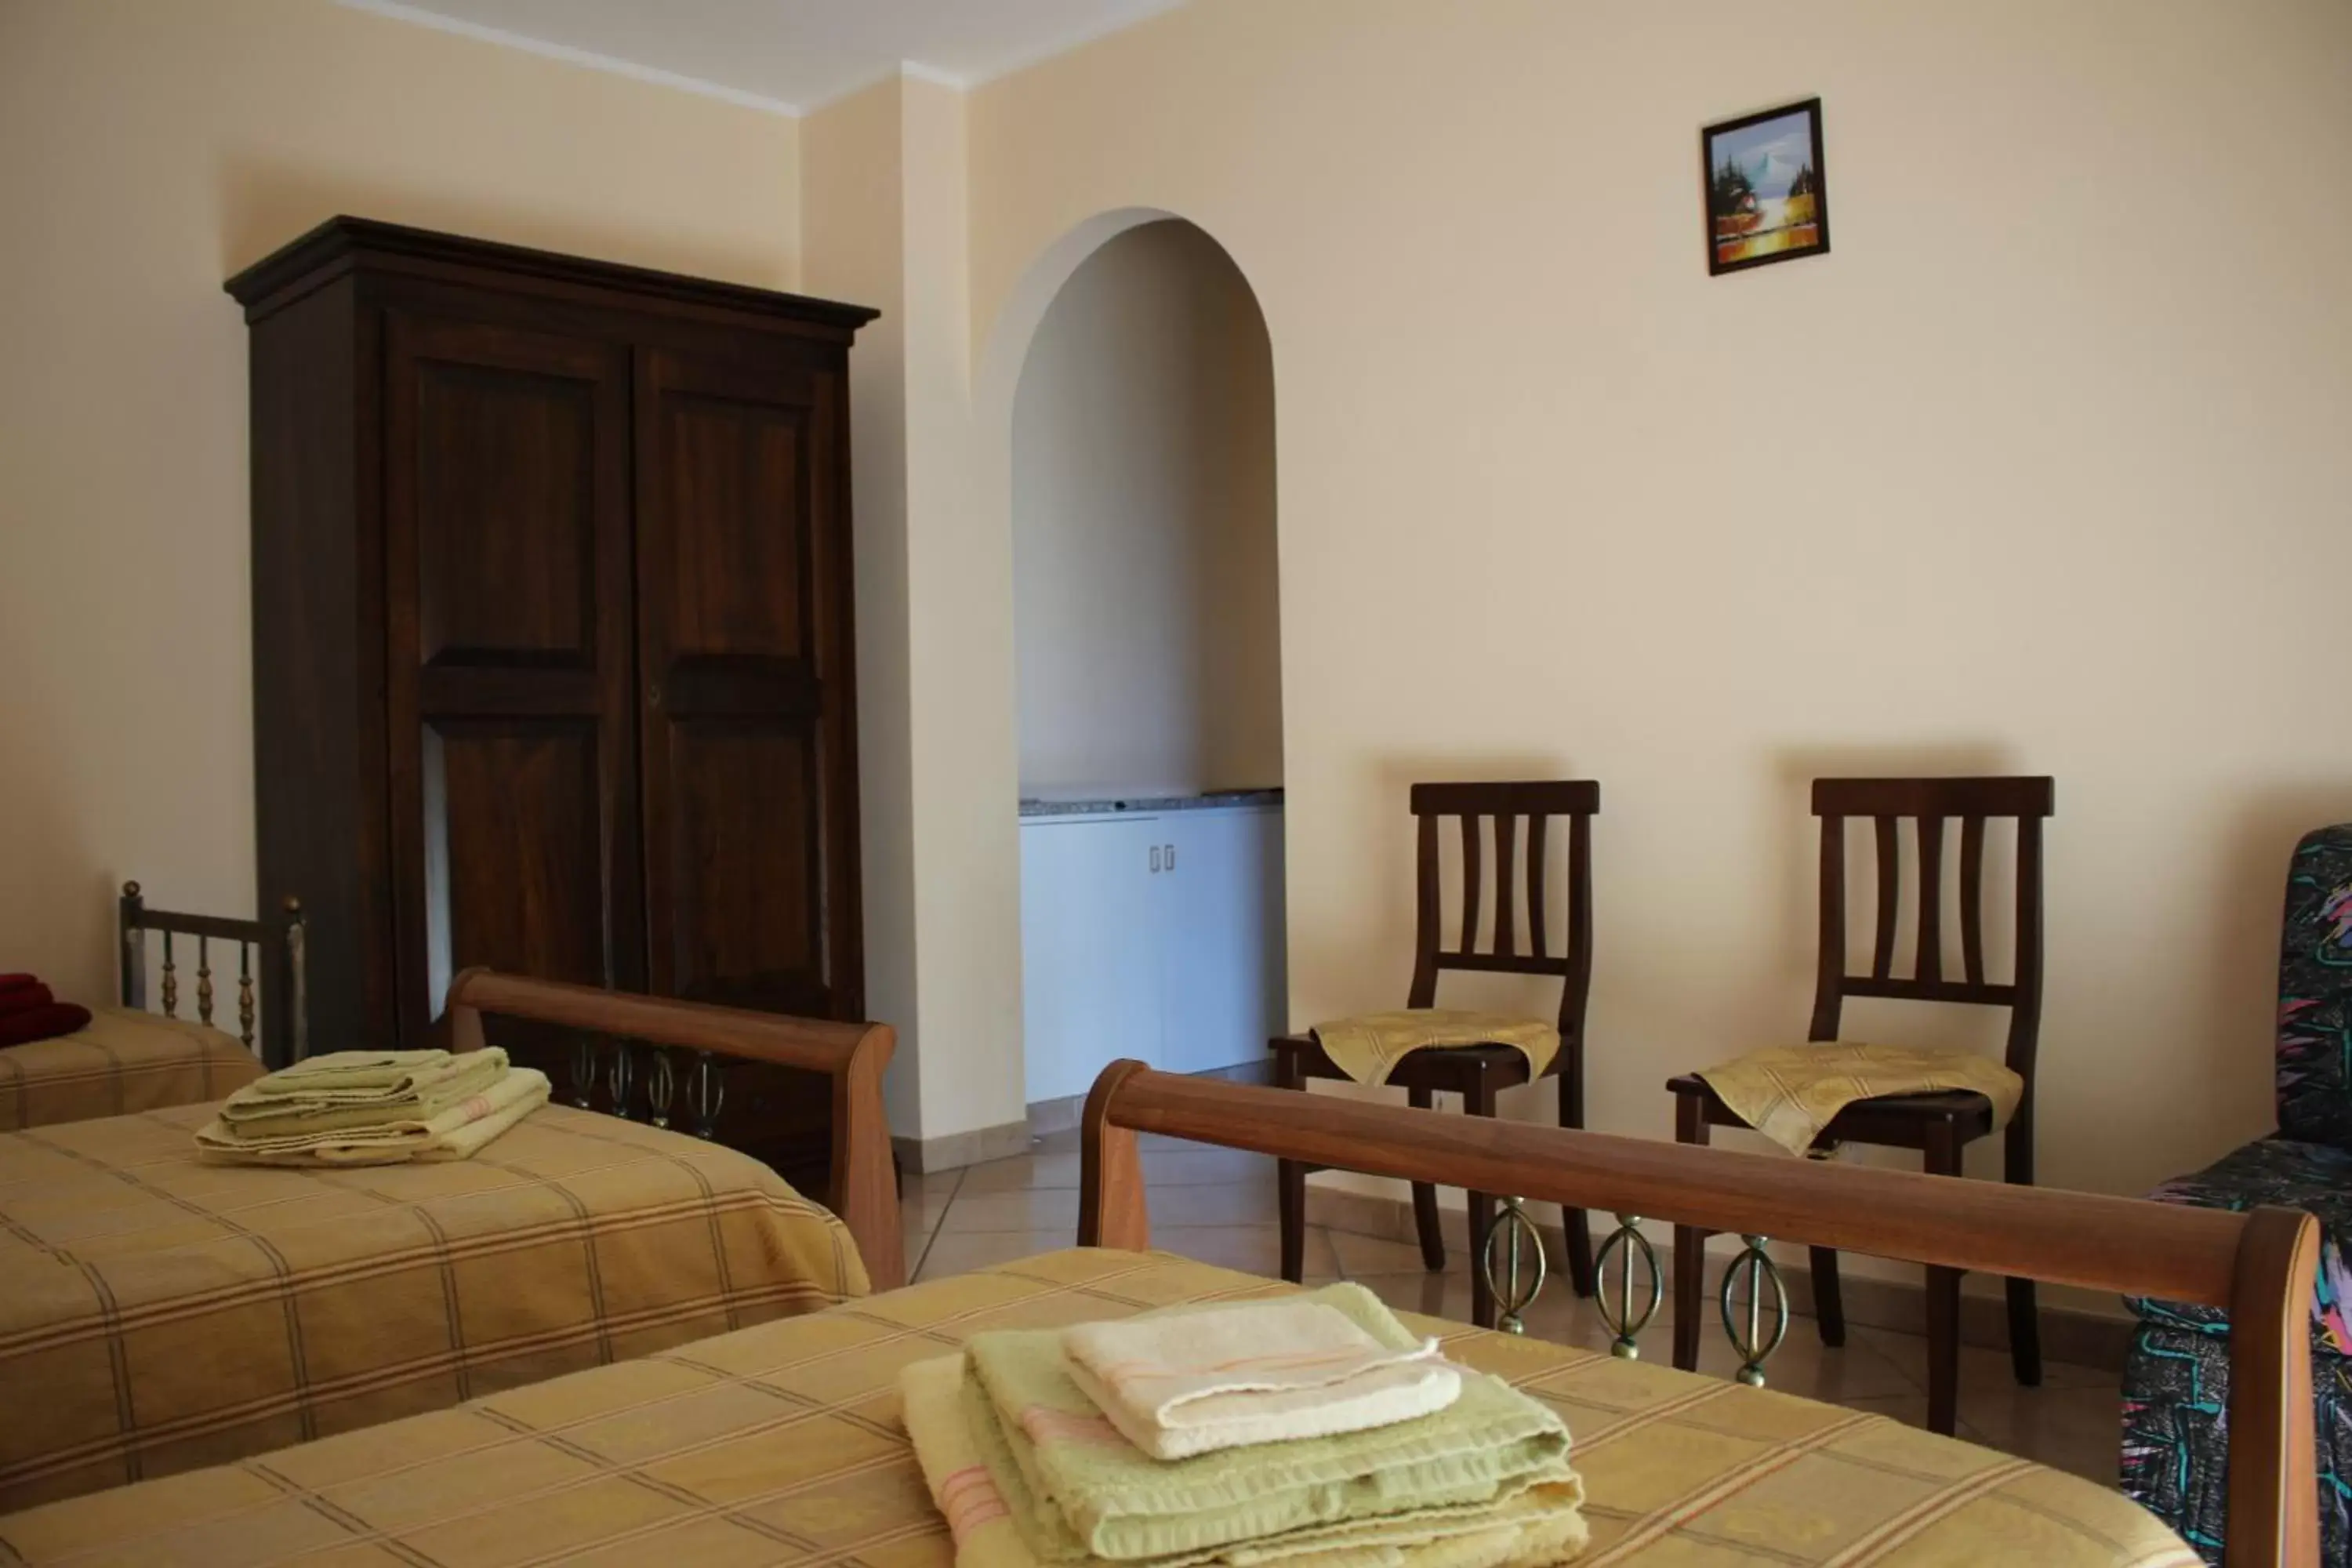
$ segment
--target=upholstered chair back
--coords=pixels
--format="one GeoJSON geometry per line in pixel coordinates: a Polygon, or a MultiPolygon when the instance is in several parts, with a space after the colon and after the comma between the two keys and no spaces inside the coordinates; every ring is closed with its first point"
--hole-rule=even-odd
{"type": "Polygon", "coordinates": [[[2290,868],[2284,917],[2276,1072],[2279,1131],[2287,1139],[2352,1150],[2352,822],[2315,830],[2300,840],[2290,868]]]}

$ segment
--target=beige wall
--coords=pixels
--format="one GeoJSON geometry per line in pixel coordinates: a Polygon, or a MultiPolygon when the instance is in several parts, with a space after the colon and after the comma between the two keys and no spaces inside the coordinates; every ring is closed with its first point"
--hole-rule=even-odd
{"type": "Polygon", "coordinates": [[[1022,370],[1013,426],[1013,521],[1022,793],[1098,787],[1194,790],[1277,785],[1282,776],[1271,363],[1263,321],[1246,283],[1214,241],[1191,224],[1160,221],[1122,233],[1087,258],[1054,299],[1022,370]]]}
{"type": "Polygon", "coordinates": [[[109,985],[111,886],[134,876],[166,907],[247,911],[253,897],[245,329],[220,280],[326,216],[345,212],[769,286],[798,284],[798,126],[792,121],[308,0],[0,0],[0,967],[37,969],[83,996],[109,985]]]}
{"type": "MultiPolygon", "coordinates": [[[[2350,406],[2352,205],[2325,197],[2330,150],[2352,144],[2352,10],[2328,0],[1887,6],[1863,0],[1755,5],[1200,0],[1194,5],[977,91],[971,111],[972,314],[982,427],[1074,247],[1138,213],[1192,218],[1232,253],[1265,308],[1276,372],[1291,1005],[1299,1022],[1400,997],[1411,937],[1405,783],[1419,776],[1546,772],[1602,779],[1591,1104],[1598,1126],[1664,1137],[1670,1072],[1801,1031],[1810,981],[1809,776],[1828,770],[2005,769],[2057,774],[2041,1149],[2048,1183],[2135,1191],[2269,1127],[2271,1002],[2283,857],[2299,829],[2352,816],[2352,739],[2334,642],[2352,568],[2350,406]],[[1705,274],[1695,136],[1705,121],[1814,91],[1825,98],[1835,254],[1721,279],[1705,274]]],[[[972,921],[1012,920],[1012,879],[967,892],[972,921]]],[[[1901,1013],[1857,1008],[1855,1033],[1888,1033],[1901,1013]]],[[[1010,550],[1009,517],[974,524],[1010,550]]]]}

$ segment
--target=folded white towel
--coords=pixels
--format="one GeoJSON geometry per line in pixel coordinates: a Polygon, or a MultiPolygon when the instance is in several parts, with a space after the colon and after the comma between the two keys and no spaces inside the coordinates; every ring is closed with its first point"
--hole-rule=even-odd
{"type": "Polygon", "coordinates": [[[1062,1343],[1073,1380],[1128,1441],[1155,1458],[1171,1460],[1225,1448],[1364,1430],[1428,1415],[1449,1406],[1461,1394],[1460,1373],[1440,1357],[1433,1338],[1399,1348],[1383,1344],[1334,1309],[1319,1302],[1282,1300],[1215,1310],[1082,1325],[1065,1331],[1062,1343]]]}

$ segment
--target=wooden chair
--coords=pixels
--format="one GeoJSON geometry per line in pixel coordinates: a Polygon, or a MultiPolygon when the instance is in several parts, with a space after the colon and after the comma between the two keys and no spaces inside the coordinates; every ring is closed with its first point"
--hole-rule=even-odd
{"type": "MultiPolygon", "coordinates": [[[[2001,1006],[2011,1011],[2005,1062],[2024,1082],[2023,1097],[2006,1130],[2004,1181],[2027,1187],[2033,1184],[2033,1089],[2042,986],[2042,820],[2053,813],[2053,781],[2047,777],[1951,777],[1815,780],[1811,810],[1821,821],[1818,969],[1810,1041],[1837,1040],[1843,998],[1856,996],[2001,1006]],[[1985,829],[1996,818],[2015,821],[2015,953],[2011,982],[1987,980],[1983,931],[1985,829]],[[1866,976],[1847,973],[1845,826],[1848,817],[1869,817],[1874,825],[1876,900],[1874,960],[1866,976]],[[1906,817],[1914,822],[1918,873],[1916,956],[1908,978],[1893,974],[1901,884],[1897,823],[1906,817]],[[1942,940],[1944,822],[1959,818],[1958,898],[1963,977],[1945,979],[1942,940]]],[[[1846,1106],[1814,1142],[1818,1150],[1848,1142],[1918,1150],[1930,1174],[1958,1176],[1966,1144],[1992,1131],[1993,1105],[1974,1091],[1949,1091],[1874,1098],[1846,1106]]],[[[1930,1266],[1927,1281],[1930,1429],[1950,1436],[1956,1421],[1960,1269],[1930,1266]]],[[[1678,1226],[1675,1235],[1675,1365],[1688,1371],[1696,1365],[1706,1229],[1678,1226]]],[[[1694,1073],[1669,1080],[1677,1103],[1676,1138],[1685,1144],[1706,1144],[1712,1127],[1747,1125],[1694,1073]]],[[[2041,1358],[2033,1280],[2012,1277],[2006,1282],[2013,1371],[2021,1385],[2040,1384],[2041,1358]]],[[[1817,1245],[1809,1251],[1816,1319],[1823,1344],[1843,1345],[1845,1332],[1835,1250],[1817,1245]]]]}
{"type": "Polygon", "coordinates": [[[1153,1071],[1132,1060],[1108,1066],[1090,1094],[1083,1121],[1079,1245],[1140,1250],[1150,1246],[1150,1219],[1137,1134],[1143,1132],[1298,1160],[1324,1162],[1413,1182],[1512,1188],[1529,1199],[1919,1261],[1956,1277],[1966,1269],[2038,1278],[2107,1292],[2227,1308],[2230,1311],[2226,1568],[2259,1568],[2320,1562],[2310,1319],[2321,1227],[2310,1215],[2265,1205],[2242,1212],[2183,1207],[2100,1194],[1942,1183],[1915,1173],[1835,1167],[1780,1156],[1671,1148],[1651,1140],[1423,1114],[1399,1107],[1317,1096],[1302,1106],[1273,1090],[1153,1071]]]}
{"type": "MultiPolygon", "coordinates": [[[[1559,1122],[1578,1129],[1584,1121],[1583,1026],[1592,970],[1590,822],[1599,808],[1599,785],[1591,780],[1516,783],[1415,784],[1408,801],[1417,825],[1416,962],[1406,1006],[1414,1009],[1434,1007],[1438,975],[1444,970],[1555,975],[1563,981],[1557,1021],[1561,1047],[1542,1076],[1559,1079],[1559,1122]],[[1440,820],[1458,819],[1463,864],[1461,934],[1455,949],[1441,948],[1440,820]],[[1567,925],[1561,952],[1552,952],[1548,924],[1545,848],[1552,817],[1569,819],[1567,925]],[[1496,872],[1492,947],[1478,952],[1486,818],[1492,818],[1496,872]],[[1517,913],[1518,824],[1525,822],[1526,952],[1518,950],[1517,913]]],[[[1528,1058],[1511,1046],[1491,1044],[1414,1051],[1395,1063],[1387,1082],[1406,1089],[1411,1106],[1430,1108],[1437,1092],[1457,1093],[1467,1115],[1494,1117],[1499,1091],[1530,1082],[1528,1058]]],[[[1285,1159],[1278,1165],[1282,1274],[1294,1283],[1303,1277],[1306,1175],[1319,1167],[1285,1159]]],[[[1277,1087],[1303,1090],[1308,1079],[1346,1079],[1311,1034],[1274,1038],[1277,1087]]],[[[1495,1218],[1495,1194],[1469,1193],[1474,1322],[1494,1327],[1496,1302],[1476,1255],[1495,1218]]],[[[1416,1183],[1412,1191],[1423,1265],[1442,1271],[1446,1258],[1434,1184],[1416,1183]]],[[[1580,1209],[1564,1213],[1571,1281],[1578,1295],[1592,1293],[1592,1259],[1588,1218],[1580,1209]]]]}

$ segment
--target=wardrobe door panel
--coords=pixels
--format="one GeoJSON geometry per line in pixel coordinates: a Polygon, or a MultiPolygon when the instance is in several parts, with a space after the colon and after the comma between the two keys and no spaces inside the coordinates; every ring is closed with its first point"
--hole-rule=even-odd
{"type": "Polygon", "coordinates": [[[657,992],[824,1016],[863,1014],[849,639],[846,500],[841,489],[843,383],[838,355],[788,343],[748,349],[741,359],[649,350],[639,357],[636,407],[639,669],[650,986],[657,992]]]}
{"type": "Polygon", "coordinates": [[[428,973],[446,977],[470,963],[518,973],[594,982],[605,972],[599,777],[595,723],[585,720],[435,720],[425,722],[423,766],[428,973]]]}
{"type": "Polygon", "coordinates": [[[440,1008],[451,974],[474,963],[595,984],[641,986],[643,949],[632,680],[626,350],[501,327],[393,314],[386,325],[385,498],[388,717],[400,1007],[404,1037],[414,1040],[440,1008]]]}

